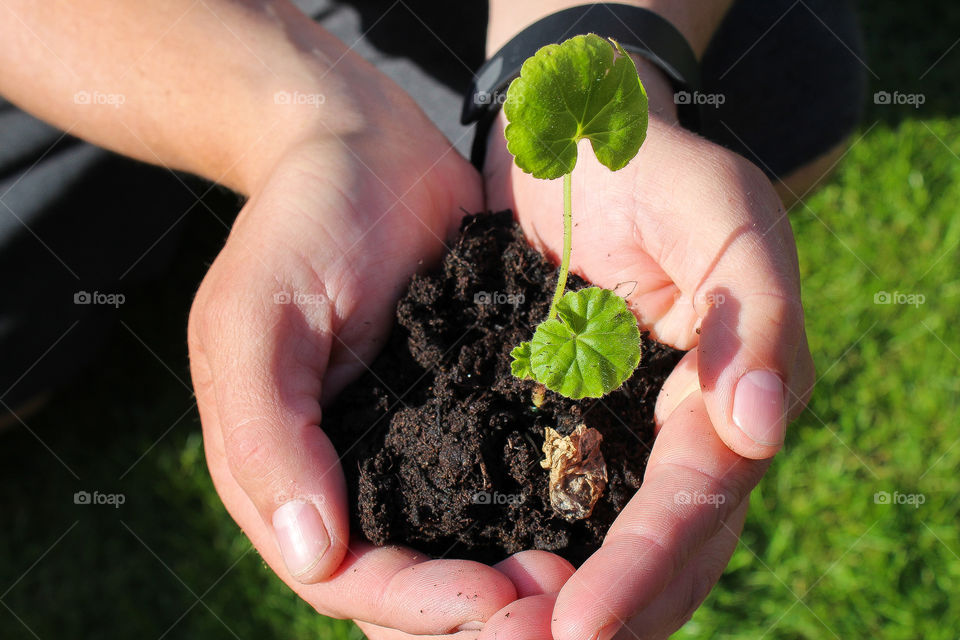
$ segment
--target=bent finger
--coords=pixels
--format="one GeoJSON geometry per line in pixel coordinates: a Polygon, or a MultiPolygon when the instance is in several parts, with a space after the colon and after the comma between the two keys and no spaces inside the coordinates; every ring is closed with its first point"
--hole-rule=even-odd
{"type": "Polygon", "coordinates": [[[332,575],[324,581],[309,585],[299,582],[286,571],[281,552],[273,542],[272,530],[227,467],[222,435],[217,429],[207,430],[209,412],[216,408],[205,404],[201,409],[204,419],[206,457],[217,491],[231,515],[261,554],[262,558],[290,588],[319,612],[330,617],[359,619],[380,626],[418,635],[447,634],[464,625],[476,627],[508,603],[516,599],[516,591],[510,579],[493,568],[476,562],[461,560],[432,560],[420,552],[397,546],[378,547],[355,539],[351,541],[344,560],[332,575]]]}
{"type": "Polygon", "coordinates": [[[551,627],[551,618],[556,600],[556,593],[532,596],[514,601],[493,615],[485,625],[477,640],[552,640],[551,627]]]}
{"type": "Polygon", "coordinates": [[[346,508],[346,489],[336,450],[319,426],[321,382],[329,355],[330,343],[329,332],[331,309],[321,303],[308,310],[286,299],[287,291],[239,268],[226,273],[215,264],[211,270],[214,280],[201,289],[190,326],[193,377],[199,404],[216,408],[217,424],[223,435],[225,463],[273,533],[290,575],[302,582],[311,583],[329,576],[343,560],[349,536],[346,508]],[[233,300],[229,296],[235,290],[228,279],[241,278],[250,293],[233,300]]]}
{"type": "Polygon", "coordinates": [[[747,497],[766,469],[768,462],[745,459],[732,452],[719,438],[710,421],[701,397],[697,394],[689,397],[677,408],[663,426],[651,453],[643,484],[612,525],[601,548],[590,557],[567,582],[559,595],[553,623],[554,636],[559,640],[594,637],[600,630],[619,626],[650,604],[682,570],[708,539],[713,537],[737,506],[747,497]]]}
{"type": "Polygon", "coordinates": [[[528,550],[513,555],[493,566],[502,573],[511,579],[517,591],[517,598],[524,598],[535,595],[558,592],[575,571],[572,564],[558,555],[543,550],[528,550]]]}
{"type": "Polygon", "coordinates": [[[644,640],[666,639],[685,624],[704,601],[723,573],[738,543],[749,504],[748,498],[732,513],[714,537],[707,541],[670,584],[648,605],[630,620],[619,635],[625,639],[644,640]]]}

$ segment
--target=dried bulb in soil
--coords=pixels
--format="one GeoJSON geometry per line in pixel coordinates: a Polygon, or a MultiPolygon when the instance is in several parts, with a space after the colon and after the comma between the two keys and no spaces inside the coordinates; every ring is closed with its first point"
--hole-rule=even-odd
{"type": "Polygon", "coordinates": [[[569,522],[588,518],[607,485],[607,469],[600,447],[602,436],[598,430],[579,424],[569,436],[562,436],[555,430],[549,427],[545,428],[545,439],[543,449],[546,459],[540,462],[542,467],[550,470],[549,485],[551,507],[569,522]]]}

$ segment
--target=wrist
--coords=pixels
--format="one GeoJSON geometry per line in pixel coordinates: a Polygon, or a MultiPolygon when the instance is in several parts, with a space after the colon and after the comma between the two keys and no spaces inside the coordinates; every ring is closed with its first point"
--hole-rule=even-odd
{"type": "Polygon", "coordinates": [[[305,147],[327,148],[330,155],[343,145],[342,141],[371,126],[369,122],[380,119],[381,105],[391,93],[388,79],[315,23],[305,18],[306,23],[298,22],[289,39],[298,44],[265,65],[247,83],[250,88],[248,103],[253,105],[252,112],[237,128],[237,135],[226,144],[232,165],[222,181],[248,196],[257,191],[279,163],[289,156],[300,154],[305,147]]]}
{"type": "Polygon", "coordinates": [[[372,137],[384,139],[405,121],[404,115],[416,107],[412,100],[391,80],[359,56],[346,50],[338,41],[339,48],[320,56],[311,54],[292,64],[288,72],[265,81],[257,91],[255,99],[259,105],[256,130],[242,134],[243,142],[250,149],[236,168],[241,193],[249,194],[257,191],[278,165],[291,157],[302,157],[305,152],[332,167],[354,158],[372,137]]]}
{"type": "Polygon", "coordinates": [[[678,122],[678,110],[675,98],[675,91],[671,82],[663,70],[648,60],[638,55],[631,55],[635,63],[641,81],[647,94],[650,120],[660,120],[671,125],[678,122]]]}
{"type": "Polygon", "coordinates": [[[238,127],[237,137],[226,145],[235,163],[220,180],[247,196],[257,192],[281,162],[308,146],[324,146],[323,141],[351,135],[352,131],[361,128],[362,117],[352,90],[344,83],[340,71],[334,69],[325,74],[309,63],[298,73],[287,73],[266,79],[257,86],[250,98],[256,115],[248,121],[247,126],[238,127]],[[316,79],[323,75],[322,82],[316,79]]]}
{"type": "Polygon", "coordinates": [[[165,153],[159,161],[200,175],[249,196],[257,192],[282,160],[317,141],[332,155],[341,147],[346,154],[342,141],[361,131],[384,125],[382,112],[398,101],[396,87],[380,72],[289,2],[270,2],[271,10],[257,10],[232,29],[248,34],[241,48],[233,36],[224,40],[222,51],[212,63],[203,65],[208,76],[215,72],[222,78],[215,88],[205,86],[193,91],[167,92],[177,106],[163,108],[164,120],[157,123],[155,148],[171,148],[169,162],[165,153]]]}
{"type": "MultiPolygon", "coordinates": [[[[616,0],[620,4],[625,4],[647,9],[656,13],[673,24],[687,40],[697,57],[701,57],[715,31],[732,4],[734,0],[616,0]]],[[[490,13],[487,36],[487,57],[491,56],[511,38],[524,27],[546,16],[571,7],[586,4],[586,0],[525,0],[521,3],[514,0],[490,0],[490,13]]]]}

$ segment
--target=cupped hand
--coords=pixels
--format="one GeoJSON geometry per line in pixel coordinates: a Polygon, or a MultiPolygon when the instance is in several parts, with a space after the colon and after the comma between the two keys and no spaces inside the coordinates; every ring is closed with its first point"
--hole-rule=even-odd
{"type": "MultiPolygon", "coordinates": [[[[188,324],[191,367],[202,423],[208,464],[217,490],[226,507],[270,567],[299,595],[325,615],[362,620],[387,633],[446,634],[463,627],[471,635],[491,614],[516,598],[516,588],[508,573],[466,560],[435,560],[398,546],[376,547],[350,538],[346,490],[338,454],[322,430],[322,406],[359,373],[381,348],[391,325],[396,301],[410,277],[420,266],[437,258],[444,249],[444,240],[458,225],[461,209],[476,211],[482,207],[481,179],[409,100],[388,87],[356,107],[349,126],[318,125],[315,135],[287,150],[258,183],[196,295],[188,324]]],[[[536,562],[540,574],[565,564],[552,556],[536,562]]],[[[356,438],[364,436],[365,425],[357,425],[356,438]]]]}
{"type": "MultiPolygon", "coordinates": [[[[784,441],[786,423],[801,411],[812,389],[813,367],[805,335],[795,243],[782,205],[770,181],[748,161],[677,126],[671,90],[659,73],[641,70],[650,98],[651,116],[647,139],[635,160],[614,174],[599,164],[586,141],[581,142],[573,182],[573,245],[571,270],[596,284],[619,291],[653,338],[690,352],[666,382],[657,409],[659,431],[641,488],[613,524],[602,546],[566,583],[550,608],[539,597],[525,615],[495,616],[482,636],[570,639],[611,637],[626,626],[640,637],[665,637],[690,616],[717,580],[736,544],[749,494],[784,441]]],[[[522,173],[513,163],[503,144],[501,128],[492,132],[484,174],[489,208],[513,208],[530,242],[549,255],[558,256],[562,245],[562,181],[538,181],[522,173]]]]}

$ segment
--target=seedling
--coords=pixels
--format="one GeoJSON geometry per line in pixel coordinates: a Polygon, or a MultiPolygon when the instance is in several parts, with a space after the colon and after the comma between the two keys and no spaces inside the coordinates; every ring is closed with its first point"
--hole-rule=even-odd
{"type": "Polygon", "coordinates": [[[571,176],[577,160],[577,143],[588,138],[599,161],[613,172],[623,168],[636,155],[645,138],[648,121],[648,100],[634,63],[619,44],[588,33],[542,48],[522,65],[520,76],[511,83],[504,105],[507,146],[519,168],[539,179],[563,179],[563,252],[556,289],[547,319],[538,325],[532,339],[512,349],[511,373],[521,379],[532,379],[569,398],[600,397],[620,387],[638,366],[641,355],[641,340],[636,318],[614,291],[593,287],[564,294],[570,262],[572,227],[571,176]]]}

